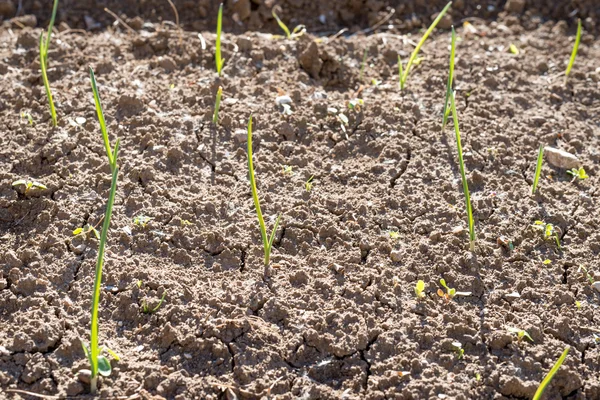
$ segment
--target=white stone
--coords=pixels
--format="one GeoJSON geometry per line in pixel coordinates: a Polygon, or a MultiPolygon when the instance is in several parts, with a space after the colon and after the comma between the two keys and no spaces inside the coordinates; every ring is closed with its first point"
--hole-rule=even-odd
{"type": "Polygon", "coordinates": [[[568,169],[577,168],[581,166],[581,162],[576,156],[563,150],[558,149],[550,147],[545,147],[544,152],[546,156],[547,161],[554,166],[561,168],[568,169]]]}

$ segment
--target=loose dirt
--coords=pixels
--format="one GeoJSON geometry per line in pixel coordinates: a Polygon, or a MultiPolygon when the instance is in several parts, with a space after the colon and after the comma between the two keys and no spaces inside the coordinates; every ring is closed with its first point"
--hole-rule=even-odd
{"type": "MultiPolygon", "coordinates": [[[[22,16],[4,21],[0,33],[0,386],[3,398],[18,398],[14,388],[45,395],[84,396],[90,389],[77,372],[89,367],[80,343],[87,340],[97,242],[93,235],[72,237],[73,229],[102,221],[110,180],[86,68],[94,67],[112,140],[121,138],[119,187],[109,238],[100,311],[101,340],[122,356],[99,387],[101,398],[186,399],[387,399],[529,399],[567,344],[572,350],[546,392],[546,399],[600,399],[600,347],[593,335],[600,333],[599,295],[578,268],[585,265],[594,280],[600,280],[598,184],[600,173],[600,43],[596,36],[599,11],[592,1],[557,5],[513,0],[476,6],[459,2],[425,45],[403,93],[397,87],[397,53],[405,62],[422,34],[416,29],[428,23],[444,2],[393,5],[397,11],[376,31],[361,32],[392,13],[385,2],[282,2],[283,20],[306,24],[313,33],[296,40],[273,39],[259,30],[278,33],[267,1],[227,3],[223,78],[215,77],[213,55],[216,2],[176,2],[185,31],[177,31],[167,2],[106,2],[136,30],[110,25],[112,16],[65,0],[49,52],[49,73],[60,124],[53,130],[39,69],[37,41],[49,11],[38,2],[22,1],[22,16]],[[477,251],[469,253],[466,218],[453,127],[440,128],[448,65],[450,24],[458,26],[456,73],[457,104],[477,232],[477,251]],[[269,268],[262,266],[262,244],[247,177],[245,127],[251,113],[254,118],[254,160],[263,209],[270,229],[278,213],[282,215],[269,268]],[[567,150],[579,157],[590,178],[574,182],[565,170],[544,163],[538,194],[530,195],[539,144],[567,150]],[[566,85],[563,74],[573,46],[576,16],[584,17],[584,33],[574,69],[566,85]],[[447,304],[436,293],[440,277],[457,290],[472,292],[447,304]],[[537,219],[555,225],[562,248],[530,227],[537,219]],[[24,193],[10,185],[18,179],[33,179],[49,187],[24,193]],[[224,87],[218,128],[210,123],[217,86],[224,87]],[[283,92],[292,98],[291,115],[284,114],[274,101],[283,92]],[[418,302],[413,290],[418,279],[426,282],[426,298],[418,302]],[[527,330],[533,342],[506,331],[508,326],[527,330]],[[97,31],[85,31],[84,14],[99,23],[97,31]],[[142,313],[145,304],[154,309],[165,293],[165,301],[154,313],[142,313]],[[347,126],[331,112],[333,108],[349,117],[347,126]],[[365,103],[352,111],[347,104],[359,97],[365,103]],[[459,357],[452,342],[461,342],[465,356],[459,357]],[[141,215],[152,218],[145,225],[132,222],[141,215]],[[330,37],[345,26],[352,28],[335,39],[330,37]],[[360,82],[360,67],[366,50],[367,62],[360,82]],[[518,46],[519,55],[508,52],[510,44],[518,46]],[[467,17],[475,33],[462,26],[467,17]],[[29,112],[36,126],[20,115],[29,112]],[[304,185],[314,175],[312,191],[304,185]]],[[[18,5],[4,2],[0,14],[12,18],[18,5]]]]}

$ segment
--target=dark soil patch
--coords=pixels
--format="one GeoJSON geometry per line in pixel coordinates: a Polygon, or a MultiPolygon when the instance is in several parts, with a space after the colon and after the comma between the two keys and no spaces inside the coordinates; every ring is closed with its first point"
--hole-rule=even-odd
{"type": "MultiPolygon", "coordinates": [[[[441,112],[447,76],[449,31],[439,29],[427,43],[403,93],[398,90],[396,56],[406,60],[420,34],[402,35],[403,28],[316,41],[309,35],[296,41],[274,40],[262,33],[225,34],[225,77],[215,78],[213,56],[214,33],[202,32],[208,47],[203,51],[196,31],[179,32],[170,24],[153,23],[134,34],[113,26],[91,34],[65,28],[51,43],[49,73],[61,125],[53,130],[39,70],[37,41],[41,30],[6,21],[0,32],[0,388],[72,396],[88,393],[76,372],[88,367],[79,339],[87,340],[97,240],[70,234],[86,223],[97,225],[103,214],[110,181],[87,73],[88,64],[95,68],[111,135],[121,137],[119,189],[109,239],[101,305],[101,338],[122,356],[111,377],[101,380],[101,395],[153,398],[404,399],[527,399],[568,343],[573,349],[547,391],[547,399],[600,399],[600,350],[592,334],[600,332],[599,295],[577,269],[582,264],[600,281],[598,184],[600,173],[600,43],[593,34],[598,9],[583,1],[579,10],[588,16],[577,62],[566,86],[562,76],[572,48],[574,25],[562,11],[573,4],[557,6],[558,21],[545,3],[526,2],[521,16],[504,12],[505,4],[496,2],[485,19],[471,19],[476,35],[459,28],[456,74],[458,108],[475,215],[479,247],[470,254],[453,130],[441,131],[441,112]],[[262,267],[262,247],[247,176],[244,130],[250,113],[255,117],[255,166],[263,208],[270,228],[278,212],[283,214],[269,269],[262,267]],[[529,195],[539,143],[570,151],[579,157],[591,178],[573,183],[565,171],[544,164],[539,194],[529,195]],[[560,228],[562,249],[529,228],[535,220],[544,220],[560,228]],[[435,293],[442,276],[453,287],[473,294],[446,304],[435,293]],[[13,180],[32,178],[49,187],[26,196],[10,187],[13,180]],[[210,123],[217,86],[224,86],[220,127],[210,123]],[[282,115],[274,101],[280,91],[293,98],[292,115],[282,115]],[[519,342],[505,327],[526,328],[535,342],[519,342]],[[344,132],[328,109],[343,110],[350,120],[344,132]],[[166,302],[153,314],[141,313],[143,303],[155,305],[166,290],[166,302]],[[417,280],[425,280],[427,298],[417,302],[413,288],[417,280]],[[368,59],[362,90],[358,72],[365,48],[368,59]],[[348,100],[365,99],[360,111],[348,111],[348,100]],[[466,352],[459,360],[450,343],[461,342],[466,352]],[[152,218],[145,228],[132,222],[139,214],[152,218]],[[500,235],[511,239],[513,252],[497,243],[500,235]],[[19,113],[29,112],[37,124],[32,128],[19,113]],[[313,190],[306,192],[304,182],[314,174],[313,190]],[[518,56],[507,51],[512,42],[521,50],[518,56]]],[[[329,29],[348,25],[363,29],[377,19],[357,8],[347,23],[341,6],[329,29]]],[[[168,6],[135,8],[126,2],[113,11],[159,19],[168,14],[168,6]]],[[[247,29],[263,28],[266,2],[252,3],[247,29]]],[[[428,21],[439,3],[407,9],[400,16],[423,10],[412,29],[428,21]]],[[[81,8],[61,8],[64,22],[83,18],[81,8]]],[[[477,13],[466,5],[454,12],[455,22],[477,13]]],[[[183,21],[191,28],[196,17],[179,1],[183,21]]],[[[328,8],[306,7],[305,14],[315,19],[328,8]]],[[[89,14],[103,23],[110,19],[94,11],[89,14]]],[[[299,8],[312,2],[289,2],[299,8]]]]}

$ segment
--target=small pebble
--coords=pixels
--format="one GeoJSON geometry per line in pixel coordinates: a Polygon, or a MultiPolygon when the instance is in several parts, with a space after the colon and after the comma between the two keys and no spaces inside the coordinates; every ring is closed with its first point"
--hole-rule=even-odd
{"type": "Polygon", "coordinates": [[[596,291],[600,292],[600,281],[597,281],[593,283],[592,286],[596,291]]]}
{"type": "Polygon", "coordinates": [[[90,384],[91,378],[91,371],[87,369],[83,369],[78,371],[78,375],[77,376],[78,380],[86,384],[90,384]]]}
{"type": "Polygon", "coordinates": [[[391,258],[393,262],[400,262],[402,259],[402,252],[399,250],[392,250],[390,253],[390,258],[391,258]]]}
{"type": "Polygon", "coordinates": [[[566,169],[577,168],[581,166],[580,160],[574,155],[563,150],[558,149],[550,147],[545,147],[544,152],[546,156],[547,161],[551,164],[557,167],[566,169]]]}

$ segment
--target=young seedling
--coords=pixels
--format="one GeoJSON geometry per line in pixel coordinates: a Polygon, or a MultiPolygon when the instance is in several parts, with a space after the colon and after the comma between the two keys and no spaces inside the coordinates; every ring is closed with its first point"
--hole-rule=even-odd
{"type": "Polygon", "coordinates": [[[225,61],[222,57],[221,48],[221,43],[222,23],[223,3],[221,3],[219,7],[217,21],[216,41],[215,58],[216,68],[219,78],[222,74],[222,69],[225,61]]]}
{"type": "Polygon", "coordinates": [[[366,63],[367,55],[367,49],[365,48],[363,52],[363,56],[360,69],[359,78],[359,82],[362,83],[363,81],[364,71],[366,63]]]}
{"type": "Polygon", "coordinates": [[[57,117],[49,82],[47,75],[48,58],[48,50],[51,38],[52,31],[58,7],[58,0],[54,0],[53,7],[46,38],[44,40],[44,32],[41,32],[39,41],[40,63],[41,72],[50,108],[53,126],[57,127],[57,117]]]}
{"type": "Polygon", "coordinates": [[[453,92],[454,71],[455,61],[455,57],[456,35],[455,30],[452,25],[451,44],[451,48],[449,66],[449,73],[447,83],[447,87],[443,110],[443,115],[442,130],[444,130],[452,107],[449,107],[450,96],[452,96],[453,92]]]}
{"type": "Polygon", "coordinates": [[[388,233],[391,239],[396,241],[400,239],[400,235],[398,231],[394,231],[390,230],[388,233]]]}
{"type": "Polygon", "coordinates": [[[29,125],[34,126],[35,126],[35,122],[33,119],[33,118],[29,112],[23,111],[20,114],[21,118],[23,119],[27,119],[29,125]]]}
{"type": "Polygon", "coordinates": [[[222,93],[222,88],[220,85],[219,87],[216,94],[215,106],[213,116],[213,123],[218,126],[218,116],[220,105],[222,93]]]}
{"type": "Polygon", "coordinates": [[[456,341],[455,341],[451,343],[451,344],[457,356],[457,359],[461,360],[464,356],[465,351],[460,342],[456,341]]]}
{"type": "Polygon", "coordinates": [[[513,333],[517,335],[517,339],[519,343],[525,338],[531,341],[531,342],[535,342],[534,341],[527,331],[513,327],[507,326],[507,330],[509,333],[513,333]]]}
{"type": "Polygon", "coordinates": [[[469,247],[472,252],[475,250],[475,241],[476,239],[474,227],[474,222],[472,212],[472,207],[470,199],[470,195],[465,171],[459,126],[459,125],[455,102],[455,93],[453,92],[450,97],[451,101],[451,107],[456,138],[460,170],[465,198],[466,208],[468,220],[469,232],[469,247]]]}
{"type": "MultiPolygon", "coordinates": [[[[167,292],[166,290],[165,290],[159,302],[154,308],[150,308],[148,304],[145,299],[142,303],[142,313],[149,314],[151,314],[157,311],[161,306],[165,299],[167,292]]],[[[141,282],[140,285],[141,287],[141,282]]]]}
{"type": "Polygon", "coordinates": [[[515,44],[511,43],[509,46],[509,52],[514,55],[518,55],[520,52],[518,48],[515,44]]]}
{"type": "Polygon", "coordinates": [[[424,281],[420,280],[416,283],[415,288],[415,294],[418,300],[425,298],[425,296],[426,296],[424,292],[425,288],[425,284],[424,281]]]}
{"type": "Polygon", "coordinates": [[[552,368],[548,374],[543,380],[534,395],[532,400],[540,400],[547,386],[563,363],[570,349],[570,346],[566,346],[566,347],[562,354],[552,368]]]}
{"type": "Polygon", "coordinates": [[[311,191],[313,187],[313,183],[314,175],[310,175],[312,176],[305,182],[305,188],[306,192],[310,192],[311,191]]]}
{"type": "Polygon", "coordinates": [[[37,189],[46,190],[47,188],[44,184],[34,181],[33,181],[22,179],[15,181],[11,185],[16,188],[19,187],[24,187],[24,194],[27,196],[32,190],[37,189]]]}
{"type": "Polygon", "coordinates": [[[452,3],[451,0],[439,14],[425,33],[420,41],[415,48],[411,55],[405,68],[403,69],[401,61],[398,55],[399,71],[399,79],[400,89],[404,90],[411,68],[421,48],[426,40],[449,9],[452,3]]]}
{"type": "Polygon", "coordinates": [[[446,283],[444,278],[440,279],[440,285],[446,289],[446,290],[445,294],[440,288],[437,292],[438,296],[444,298],[444,299],[447,305],[450,301],[452,301],[455,296],[470,296],[472,292],[459,292],[454,288],[449,288],[446,283]]]}
{"type": "Polygon", "coordinates": [[[569,174],[573,176],[572,182],[576,181],[577,179],[582,180],[589,178],[584,168],[580,167],[581,168],[573,168],[570,170],[566,170],[567,174],[569,174]]]}
{"type": "Polygon", "coordinates": [[[134,225],[139,226],[140,226],[143,228],[145,228],[150,221],[154,219],[155,218],[147,216],[142,214],[141,214],[135,217],[134,217],[133,221],[134,225]]]}
{"type": "Polygon", "coordinates": [[[280,27],[284,32],[287,39],[294,39],[298,38],[303,35],[306,31],[305,25],[299,25],[294,28],[291,33],[289,29],[285,23],[280,19],[276,13],[276,9],[275,6],[272,10],[272,15],[275,19],[280,27]]]}
{"type": "Polygon", "coordinates": [[[334,107],[328,107],[327,110],[328,114],[335,116],[336,120],[339,122],[341,130],[342,130],[348,139],[347,134],[346,126],[348,126],[349,122],[348,117],[344,114],[338,111],[338,109],[334,107]]]}
{"type": "Polygon", "coordinates": [[[578,48],[580,43],[582,26],[580,18],[578,21],[578,25],[576,37],[574,45],[569,62],[567,68],[565,72],[565,85],[566,85],[570,72],[574,64],[576,56],[577,56],[578,48]]]}
{"type": "Polygon", "coordinates": [[[595,281],[594,277],[590,274],[585,266],[581,265],[578,268],[578,272],[579,272],[583,273],[587,281],[588,281],[590,285],[593,285],[595,281]]]}
{"type": "Polygon", "coordinates": [[[532,226],[533,230],[541,231],[545,240],[548,240],[554,238],[557,245],[558,249],[561,249],[559,234],[557,231],[561,230],[550,223],[546,223],[537,219],[532,226]]]}
{"type": "Polygon", "coordinates": [[[272,245],[275,237],[275,234],[281,218],[280,214],[278,215],[270,236],[268,238],[265,224],[260,205],[257,189],[252,158],[253,158],[252,145],[252,116],[250,116],[247,131],[247,144],[248,162],[249,176],[253,199],[260,227],[261,236],[264,250],[264,262],[265,268],[269,264],[272,245]]]}
{"type": "Polygon", "coordinates": [[[100,240],[100,235],[97,229],[93,226],[88,223],[83,226],[76,229],[72,232],[73,236],[77,236],[82,235],[88,236],[89,234],[93,233],[96,238],[96,239],[100,240]]]}
{"type": "Polygon", "coordinates": [[[284,165],[282,170],[282,174],[285,176],[290,177],[294,174],[293,169],[293,167],[289,165],[284,165]]]}
{"type": "Polygon", "coordinates": [[[540,144],[536,166],[535,174],[533,183],[532,188],[532,194],[535,194],[539,180],[541,172],[542,167],[544,150],[544,145],[540,144]]]}
{"type": "Polygon", "coordinates": [[[364,103],[363,99],[356,98],[349,101],[348,102],[348,109],[349,109],[356,112],[360,112],[361,109],[364,104],[364,103]]]}
{"type": "Polygon", "coordinates": [[[108,163],[111,169],[112,174],[111,185],[102,229],[101,233],[95,272],[94,288],[92,296],[91,324],[90,335],[90,344],[89,349],[82,341],[82,346],[91,366],[91,371],[90,392],[96,395],[97,389],[98,375],[109,376],[111,372],[111,365],[107,357],[102,354],[105,349],[112,357],[118,361],[119,357],[109,348],[99,346],[99,318],[98,313],[100,298],[103,266],[105,249],[113,208],[117,186],[118,170],[117,159],[120,141],[117,139],[113,150],[111,147],[107,131],[102,107],[93,70],[90,68],[90,75],[91,85],[94,95],[96,110],[107,155],[108,163]]]}

